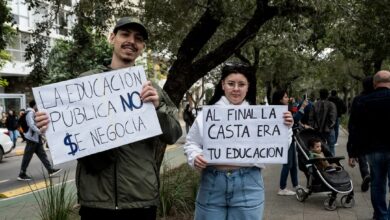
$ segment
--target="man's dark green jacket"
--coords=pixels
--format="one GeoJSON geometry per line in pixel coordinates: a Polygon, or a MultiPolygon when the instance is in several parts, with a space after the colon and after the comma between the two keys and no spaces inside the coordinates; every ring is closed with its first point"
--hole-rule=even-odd
{"type": "MultiPolygon", "coordinates": [[[[77,166],[76,179],[78,198],[80,205],[93,208],[112,209],[120,209],[137,208],[153,206],[158,206],[159,202],[159,164],[158,164],[161,148],[166,146],[166,144],[174,144],[182,134],[181,126],[177,120],[177,109],[168,96],[162,89],[153,83],[159,94],[160,100],[160,104],[156,110],[160,125],[163,133],[161,135],[143,140],[79,159],[77,166]]],[[[82,74],[84,76],[112,70],[106,67],[102,66],[98,68],[82,74]]]]}

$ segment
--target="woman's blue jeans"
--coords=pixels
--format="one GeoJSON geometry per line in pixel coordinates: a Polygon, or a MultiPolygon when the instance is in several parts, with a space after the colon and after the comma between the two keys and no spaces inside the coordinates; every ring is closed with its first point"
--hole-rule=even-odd
{"type": "Polygon", "coordinates": [[[287,181],[289,173],[290,173],[292,185],[294,187],[298,186],[298,179],[297,162],[295,144],[295,142],[293,141],[290,146],[288,152],[288,159],[287,164],[283,164],[281,172],[280,181],[280,189],[285,189],[287,185],[287,181]]]}
{"type": "Polygon", "coordinates": [[[224,171],[218,170],[212,167],[208,167],[202,171],[200,186],[196,200],[195,219],[196,220],[261,220],[263,215],[264,207],[264,185],[260,167],[245,167],[231,171],[224,171]]]}

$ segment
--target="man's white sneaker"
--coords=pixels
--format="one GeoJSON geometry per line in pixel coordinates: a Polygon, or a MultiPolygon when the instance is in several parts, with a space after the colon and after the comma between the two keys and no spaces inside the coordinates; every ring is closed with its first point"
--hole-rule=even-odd
{"type": "Polygon", "coordinates": [[[287,189],[282,189],[284,190],[279,190],[278,195],[285,196],[291,196],[297,194],[295,192],[287,189]]]}
{"type": "Polygon", "coordinates": [[[49,177],[55,176],[57,174],[63,170],[61,169],[51,169],[49,172],[49,177]]]}

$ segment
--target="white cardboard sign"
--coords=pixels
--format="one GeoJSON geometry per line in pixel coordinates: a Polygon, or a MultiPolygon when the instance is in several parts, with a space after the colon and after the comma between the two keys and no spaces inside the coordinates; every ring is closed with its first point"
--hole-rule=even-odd
{"type": "Polygon", "coordinates": [[[50,118],[49,127],[46,134],[54,165],[110,149],[158,135],[162,133],[155,109],[152,103],[143,103],[140,98],[143,83],[147,80],[144,70],[142,66],[136,66],[92,75],[39,87],[33,89],[34,96],[39,110],[46,112],[50,118]]]}
{"type": "Polygon", "coordinates": [[[266,106],[203,106],[203,152],[206,159],[210,164],[218,164],[269,163],[287,163],[288,141],[288,127],[284,125],[283,112],[287,112],[287,106],[282,105],[266,106]]]}

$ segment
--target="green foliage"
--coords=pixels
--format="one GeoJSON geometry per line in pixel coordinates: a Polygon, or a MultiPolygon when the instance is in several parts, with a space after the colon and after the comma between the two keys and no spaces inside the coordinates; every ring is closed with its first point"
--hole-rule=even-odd
{"type": "MultiPolygon", "coordinates": [[[[377,68],[383,63],[388,63],[387,57],[390,50],[388,35],[385,34],[390,22],[386,12],[390,11],[390,5],[378,0],[371,1],[365,0],[294,1],[280,0],[275,1],[197,0],[142,0],[137,3],[123,3],[118,0],[102,1],[104,0],[93,1],[81,0],[72,10],[77,22],[71,33],[73,41],[64,43],[48,56],[47,50],[40,40],[34,40],[36,45],[30,58],[38,59],[50,57],[46,67],[43,62],[33,62],[34,70],[32,75],[38,75],[37,79],[44,79],[45,83],[54,82],[74,77],[104,59],[99,54],[110,53],[101,40],[118,17],[125,15],[135,16],[139,15],[149,30],[150,38],[147,43],[149,49],[165,59],[162,63],[155,57],[148,57],[147,71],[152,78],[160,79],[169,74],[166,85],[172,83],[165,88],[176,104],[182,96],[180,96],[208,72],[215,73],[214,69],[227,59],[239,59],[252,65],[257,69],[258,89],[259,96],[263,96],[278,87],[288,88],[294,95],[308,90],[315,91],[319,86],[332,87],[340,91],[355,89],[353,78],[358,79],[372,71],[374,64],[377,68]],[[263,7],[262,16],[256,21],[261,27],[245,30],[252,33],[243,40],[240,38],[231,46],[232,41],[253,17],[257,9],[263,7]],[[214,31],[207,30],[209,23],[204,26],[198,22],[207,11],[216,23],[214,31]],[[202,29],[199,36],[192,38],[190,36],[197,27],[202,29]],[[218,55],[208,57],[216,48],[221,49],[218,55]],[[154,68],[155,63],[162,67],[156,72],[154,68]],[[103,49],[98,52],[99,44],[103,49]],[[185,53],[180,54],[180,47],[185,53]],[[331,83],[336,78],[338,83],[331,83]],[[189,43],[183,47],[187,39],[189,43]],[[230,45],[228,49],[221,47],[230,45]],[[257,2],[264,2],[262,6],[257,2]]],[[[27,0],[31,7],[39,7],[39,1],[27,0]]],[[[53,1],[55,9],[59,7],[61,0],[53,1]]],[[[38,32],[41,37],[46,30],[42,29],[38,32]]],[[[55,17],[49,16],[47,21],[52,21],[55,17]]]]}
{"type": "Polygon", "coordinates": [[[12,19],[11,11],[9,7],[7,7],[7,1],[5,0],[0,0],[0,44],[0,51],[4,49],[5,49],[9,37],[12,30],[9,25],[9,24],[6,23],[11,23],[12,19]]]}
{"type": "Polygon", "coordinates": [[[59,185],[55,185],[52,179],[45,176],[46,189],[42,191],[34,191],[33,194],[36,200],[39,207],[38,211],[39,215],[42,220],[67,220],[74,216],[73,209],[76,204],[76,200],[75,189],[69,189],[69,185],[67,185],[67,181],[68,177],[65,171],[64,174],[59,185]]]}
{"type": "Polygon", "coordinates": [[[6,79],[4,79],[0,77],[0,87],[4,87],[3,88],[8,86],[9,84],[8,80],[6,79]]]}
{"type": "MultiPolygon", "coordinates": [[[[48,72],[46,66],[46,60],[48,56],[49,52],[49,46],[51,30],[53,27],[53,23],[57,18],[57,14],[59,10],[59,6],[51,5],[48,9],[46,5],[45,5],[38,4],[34,5],[39,9],[45,11],[49,11],[49,13],[45,15],[42,15],[43,21],[39,22],[35,24],[35,28],[32,34],[33,43],[28,44],[25,50],[26,51],[25,56],[26,60],[31,61],[29,65],[33,67],[33,68],[29,76],[30,80],[38,84],[42,83],[44,79],[48,77],[48,72]]],[[[32,0],[31,3],[35,3],[32,0]]]]}
{"type": "MultiPolygon", "coordinates": [[[[7,43],[11,40],[15,33],[15,32],[9,24],[12,20],[11,12],[9,7],[7,7],[7,1],[3,0],[0,0],[0,53],[0,70],[5,64],[7,60],[8,62],[11,58],[10,54],[6,51],[4,50],[6,47],[7,43]]],[[[0,77],[0,87],[5,87],[9,85],[7,79],[2,79],[4,78],[0,77]]]]}
{"type": "Polygon", "coordinates": [[[336,19],[332,27],[329,31],[329,35],[330,43],[347,58],[358,61],[363,71],[364,75],[371,75],[380,69],[382,64],[390,55],[390,37],[387,33],[390,26],[390,19],[388,15],[390,12],[390,5],[388,1],[376,0],[343,0],[343,7],[334,7],[334,16],[336,19]]]}
{"type": "Polygon", "coordinates": [[[48,77],[45,79],[44,83],[52,83],[74,78],[83,72],[92,69],[96,68],[96,66],[101,65],[109,59],[112,54],[112,49],[107,40],[104,36],[97,36],[93,34],[90,34],[89,37],[91,40],[90,46],[79,51],[79,46],[73,41],[57,40],[55,45],[50,52],[49,58],[47,62],[48,77]]]}
{"type": "MultiPolygon", "coordinates": [[[[6,51],[4,50],[0,50],[0,70],[1,68],[5,63],[5,62],[10,60],[11,58],[10,54],[6,51]]],[[[7,79],[2,79],[4,78],[0,77],[0,87],[5,87],[9,85],[9,81],[8,83],[7,79]]]]}
{"type": "Polygon", "coordinates": [[[162,218],[170,215],[183,215],[193,213],[197,190],[198,190],[199,177],[199,173],[190,168],[187,164],[184,164],[179,167],[174,169],[170,169],[166,166],[164,166],[164,172],[161,176],[160,183],[160,199],[159,214],[162,218]]]}
{"type": "Polygon", "coordinates": [[[9,53],[5,50],[0,50],[0,70],[1,68],[5,63],[6,61],[10,61],[11,59],[11,57],[9,53]]]}

